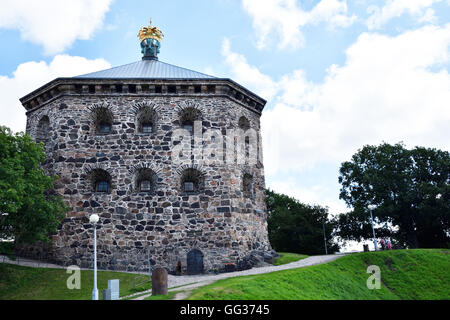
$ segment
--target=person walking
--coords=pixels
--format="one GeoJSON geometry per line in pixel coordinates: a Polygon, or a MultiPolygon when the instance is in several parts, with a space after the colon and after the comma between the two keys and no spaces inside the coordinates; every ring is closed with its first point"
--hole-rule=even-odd
{"type": "Polygon", "coordinates": [[[380,241],[380,243],[382,250],[385,250],[385,242],[383,238],[381,238],[380,241]]]}
{"type": "Polygon", "coordinates": [[[391,250],[392,248],[391,241],[388,239],[386,242],[387,250],[391,250]]]}

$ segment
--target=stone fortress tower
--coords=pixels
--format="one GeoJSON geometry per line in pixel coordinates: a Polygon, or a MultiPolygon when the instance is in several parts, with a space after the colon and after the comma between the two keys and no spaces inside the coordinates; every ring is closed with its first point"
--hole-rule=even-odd
{"type": "Polygon", "coordinates": [[[232,263],[239,269],[250,268],[258,259],[267,261],[275,255],[268,240],[260,128],[260,116],[265,104],[263,99],[231,80],[214,77],[159,61],[158,56],[163,33],[151,25],[140,29],[139,36],[143,56],[141,61],[72,78],[57,78],[20,99],[27,112],[26,132],[37,140],[45,143],[47,158],[44,168],[48,174],[59,176],[54,190],[62,196],[70,209],[49,245],[23,249],[22,254],[32,257],[44,253],[47,260],[64,265],[77,265],[85,268],[92,264],[93,234],[89,216],[95,212],[101,217],[97,226],[99,268],[121,270],[131,267],[146,270],[149,253],[152,266],[163,266],[173,273],[179,260],[184,271],[192,274],[224,269],[225,264],[232,263]]]}

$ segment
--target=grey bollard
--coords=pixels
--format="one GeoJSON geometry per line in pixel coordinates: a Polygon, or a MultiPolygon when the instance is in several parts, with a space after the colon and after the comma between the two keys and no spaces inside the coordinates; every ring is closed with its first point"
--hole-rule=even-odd
{"type": "Polygon", "coordinates": [[[168,273],[166,269],[162,268],[158,268],[152,271],[152,295],[167,295],[168,293],[168,273]]]}
{"type": "Polygon", "coordinates": [[[111,297],[111,289],[104,289],[103,292],[103,300],[112,300],[111,297]]]}

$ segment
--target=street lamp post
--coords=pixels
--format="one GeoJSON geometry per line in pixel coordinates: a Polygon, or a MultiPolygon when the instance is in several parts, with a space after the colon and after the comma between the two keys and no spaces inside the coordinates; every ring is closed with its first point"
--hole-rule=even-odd
{"type": "Polygon", "coordinates": [[[325,252],[327,256],[327,243],[325,229],[324,220],[323,223],[323,232],[324,238],[325,252]]]}
{"type": "Polygon", "coordinates": [[[97,278],[97,264],[96,235],[96,225],[99,220],[99,216],[96,214],[92,214],[89,219],[92,224],[93,224],[94,230],[94,287],[92,293],[92,300],[98,300],[97,278]]]}
{"type": "Polygon", "coordinates": [[[368,205],[367,209],[368,208],[369,209],[371,218],[371,222],[373,234],[373,238],[375,251],[377,251],[377,244],[375,232],[374,227],[373,217],[372,212],[375,208],[376,210],[376,205],[368,205]]]}

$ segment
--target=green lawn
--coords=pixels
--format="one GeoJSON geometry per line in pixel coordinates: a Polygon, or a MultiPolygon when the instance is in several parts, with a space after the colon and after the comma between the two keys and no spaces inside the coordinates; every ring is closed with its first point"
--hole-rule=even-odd
{"type": "Polygon", "coordinates": [[[259,275],[232,278],[223,280],[194,290],[189,299],[208,299],[223,300],[227,299],[240,300],[258,299],[277,300],[325,299],[364,299],[368,300],[379,299],[450,299],[450,251],[442,249],[399,250],[361,253],[348,255],[326,264],[259,275]],[[382,284],[380,289],[368,290],[366,283],[371,274],[366,273],[368,265],[376,265],[380,267],[382,284]]]}
{"type": "MultiPolygon", "coordinates": [[[[93,271],[81,270],[81,287],[79,290],[75,289],[68,289],[66,283],[71,274],[66,273],[65,269],[34,268],[2,263],[0,263],[0,300],[89,300],[92,298],[93,278],[93,271]]],[[[107,289],[107,281],[111,279],[119,279],[120,291],[120,296],[125,296],[140,291],[146,290],[151,288],[151,283],[149,282],[135,290],[133,288],[134,275],[129,273],[114,272],[108,271],[98,271],[98,283],[99,299],[102,299],[103,289],[107,289]]]]}
{"type": "Polygon", "coordinates": [[[285,264],[297,261],[308,257],[308,255],[299,254],[295,253],[292,253],[278,252],[279,255],[280,256],[275,259],[274,264],[276,266],[285,264]]]}

